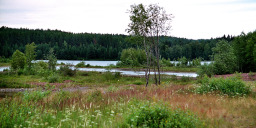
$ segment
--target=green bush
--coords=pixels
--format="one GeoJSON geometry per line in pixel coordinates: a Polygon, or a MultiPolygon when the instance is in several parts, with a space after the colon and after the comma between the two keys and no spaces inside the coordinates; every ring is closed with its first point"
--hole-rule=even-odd
{"type": "Polygon", "coordinates": [[[161,65],[165,67],[171,67],[175,65],[169,61],[171,60],[169,59],[167,59],[167,60],[163,58],[162,60],[161,58],[161,65]]]}
{"type": "Polygon", "coordinates": [[[160,128],[174,128],[172,127],[179,128],[190,128],[201,127],[198,125],[201,125],[200,120],[192,113],[188,111],[183,111],[178,109],[174,110],[169,108],[165,105],[161,104],[158,104],[146,102],[145,103],[141,103],[137,106],[133,108],[132,107],[132,111],[129,116],[127,116],[126,122],[128,123],[129,127],[141,127],[160,128]]]}
{"type": "Polygon", "coordinates": [[[203,77],[204,75],[208,75],[206,76],[210,77],[214,75],[214,68],[212,63],[210,64],[206,64],[199,66],[199,70],[198,68],[197,73],[199,77],[203,77]]]}
{"type": "Polygon", "coordinates": [[[59,75],[55,73],[52,74],[48,77],[47,78],[49,83],[54,83],[59,81],[59,75]]]}
{"type": "Polygon", "coordinates": [[[23,69],[25,65],[26,61],[26,57],[25,57],[24,53],[23,53],[18,50],[17,50],[13,53],[12,57],[11,66],[11,68],[15,70],[19,69],[23,69]]]}
{"type": "Polygon", "coordinates": [[[178,62],[179,66],[184,67],[188,66],[188,62],[187,58],[183,56],[183,57],[178,59],[179,63],[178,62]]]}
{"type": "Polygon", "coordinates": [[[104,78],[107,80],[111,80],[120,78],[121,77],[121,73],[119,72],[111,73],[113,72],[107,71],[104,73],[104,78]]]}
{"type": "Polygon", "coordinates": [[[195,66],[200,66],[201,64],[201,58],[196,58],[192,60],[192,64],[190,65],[195,66]]]}
{"type": "Polygon", "coordinates": [[[138,49],[130,48],[128,49],[124,49],[121,54],[120,60],[121,60],[122,65],[127,66],[137,67],[140,66],[144,65],[144,64],[146,61],[146,54],[144,50],[138,49]]]}
{"type": "Polygon", "coordinates": [[[81,62],[80,62],[74,67],[78,68],[81,68],[86,67],[85,62],[83,61],[81,62]]]}
{"type": "Polygon", "coordinates": [[[203,77],[201,81],[201,85],[200,86],[196,88],[196,92],[201,93],[205,93],[214,92],[222,94],[225,94],[231,96],[242,96],[247,95],[251,93],[251,91],[250,87],[246,86],[241,79],[237,78],[238,77],[220,78],[210,78],[206,76],[203,77]]]}
{"type": "Polygon", "coordinates": [[[59,71],[61,75],[66,76],[72,76],[76,75],[77,70],[76,69],[72,69],[71,65],[67,64],[68,65],[60,66],[60,67],[59,71]]]}

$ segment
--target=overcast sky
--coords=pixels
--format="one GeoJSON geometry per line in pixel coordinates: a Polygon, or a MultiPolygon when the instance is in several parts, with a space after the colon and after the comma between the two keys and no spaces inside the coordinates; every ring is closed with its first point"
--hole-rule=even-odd
{"type": "Polygon", "coordinates": [[[57,29],[59,30],[77,33],[84,32],[91,33],[128,34],[124,31],[126,30],[129,22],[129,15],[127,11],[130,7],[130,5],[142,3],[146,5],[158,3],[161,6],[169,13],[174,15],[174,18],[171,24],[172,28],[169,35],[177,37],[184,37],[192,39],[203,39],[219,37],[225,35],[239,35],[242,31],[246,33],[252,31],[256,30],[256,0],[124,0],[66,0],[0,0],[0,26],[4,26],[18,28],[29,28],[33,29],[37,28],[48,29],[57,29]]]}

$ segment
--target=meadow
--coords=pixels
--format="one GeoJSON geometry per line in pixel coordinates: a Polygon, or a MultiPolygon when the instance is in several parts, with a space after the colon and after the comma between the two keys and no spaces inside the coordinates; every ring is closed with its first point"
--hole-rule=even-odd
{"type": "Polygon", "coordinates": [[[0,75],[1,88],[34,88],[34,90],[17,93],[10,97],[1,98],[0,105],[1,116],[0,117],[1,127],[96,127],[164,127],[256,127],[256,98],[255,91],[256,85],[254,81],[243,81],[238,79],[229,85],[233,78],[228,79],[220,78],[211,78],[205,77],[197,80],[185,77],[178,78],[174,76],[162,76],[162,84],[156,87],[151,80],[148,87],[144,86],[145,81],[143,77],[139,77],[123,76],[118,73],[81,72],[77,71],[75,75],[71,76],[55,75],[57,80],[51,81],[49,78],[54,76],[27,75],[15,73],[3,72],[0,75]],[[89,87],[84,89],[72,89],[78,87],[89,87]],[[234,84],[236,86],[235,90],[231,90],[234,84]],[[225,93],[234,91],[236,93],[225,93]]]}

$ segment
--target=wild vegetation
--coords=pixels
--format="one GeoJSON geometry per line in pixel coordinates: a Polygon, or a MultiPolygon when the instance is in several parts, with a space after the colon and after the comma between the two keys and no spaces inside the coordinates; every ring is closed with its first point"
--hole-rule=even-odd
{"type": "Polygon", "coordinates": [[[172,16],[165,13],[164,9],[155,4],[147,6],[140,4],[131,6],[131,22],[128,29],[131,36],[106,34],[94,34],[82,33],[78,34],[63,32],[56,30],[41,30],[15,29],[4,27],[0,28],[0,52],[0,65],[5,66],[10,62],[11,68],[0,72],[0,85],[1,91],[20,91],[11,96],[0,97],[0,127],[86,127],[90,128],[99,127],[109,128],[118,127],[126,128],[135,127],[170,128],[175,127],[198,128],[211,127],[256,127],[256,85],[255,81],[256,57],[255,32],[241,35],[237,37],[224,36],[220,38],[205,40],[192,40],[163,36],[169,29],[167,22],[171,21],[172,16]],[[117,65],[110,65],[105,68],[125,68],[146,69],[146,76],[124,76],[119,72],[88,72],[78,71],[77,68],[92,67],[84,62],[75,65],[62,64],[56,69],[57,59],[81,59],[120,60],[117,65]],[[163,75],[149,74],[151,70],[164,71],[168,70],[177,71],[197,71],[200,76],[196,79],[183,76],[182,77],[163,75]],[[227,76],[216,76],[216,74],[229,74],[236,72],[248,72],[246,80],[241,74],[237,73],[233,77],[227,76]],[[215,61],[210,64],[201,65],[201,60],[211,60],[215,61]],[[40,61],[32,62],[36,59],[47,59],[48,62],[40,61]],[[175,59],[179,63],[170,63],[175,59]]]}

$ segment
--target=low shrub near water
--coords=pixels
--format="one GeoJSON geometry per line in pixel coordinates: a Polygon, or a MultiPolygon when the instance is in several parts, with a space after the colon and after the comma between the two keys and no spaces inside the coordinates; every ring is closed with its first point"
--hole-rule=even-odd
{"type": "Polygon", "coordinates": [[[201,85],[197,88],[196,87],[196,92],[201,93],[215,92],[223,94],[226,94],[230,96],[242,96],[247,95],[251,93],[251,91],[250,87],[246,86],[244,82],[240,79],[236,77],[224,78],[210,78],[206,76],[203,77],[201,81],[201,85]]]}
{"type": "Polygon", "coordinates": [[[60,74],[64,76],[72,76],[76,75],[77,70],[76,69],[72,69],[71,65],[63,65],[65,66],[61,66],[59,70],[60,74]]]}
{"type": "Polygon", "coordinates": [[[84,61],[80,62],[74,67],[79,68],[86,67],[86,65],[84,61]]]}
{"type": "Polygon", "coordinates": [[[166,106],[162,104],[151,103],[147,102],[143,102],[136,106],[132,110],[131,114],[129,116],[128,115],[126,120],[130,128],[131,127],[141,127],[160,128],[170,128],[174,127],[181,128],[185,127],[187,128],[204,127],[199,125],[201,125],[201,124],[200,120],[192,113],[188,111],[183,111],[178,109],[174,110],[169,108],[166,106]]]}

